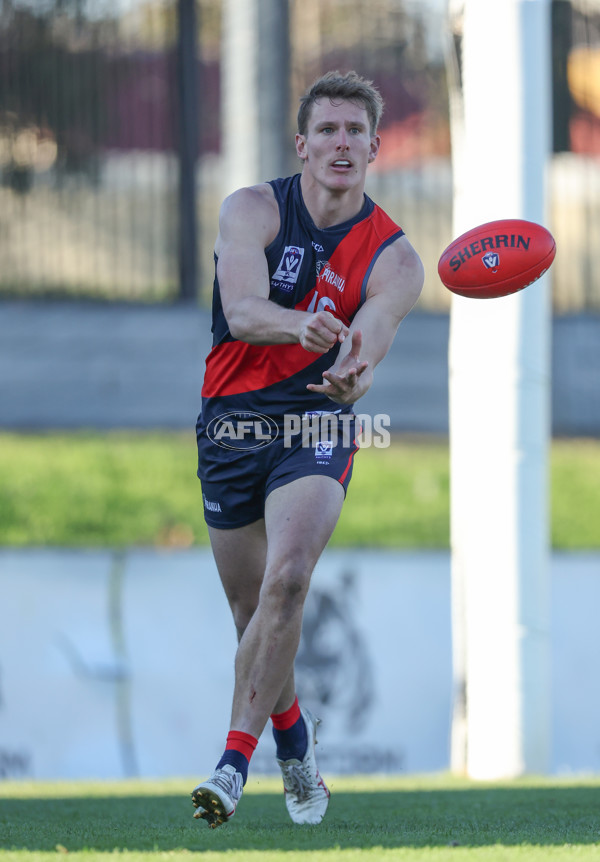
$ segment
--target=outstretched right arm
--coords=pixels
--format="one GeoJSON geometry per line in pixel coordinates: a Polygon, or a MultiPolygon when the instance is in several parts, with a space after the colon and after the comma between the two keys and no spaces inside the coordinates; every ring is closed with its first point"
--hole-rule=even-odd
{"type": "Polygon", "coordinates": [[[236,191],[225,200],[221,209],[219,224],[219,234],[215,248],[218,260],[217,271],[224,314],[233,338],[253,344],[272,344],[299,343],[310,352],[325,353],[338,341],[343,341],[348,331],[344,324],[327,311],[312,313],[283,307],[269,300],[270,285],[265,249],[278,233],[280,224],[279,210],[270,186],[265,184],[236,191]]]}

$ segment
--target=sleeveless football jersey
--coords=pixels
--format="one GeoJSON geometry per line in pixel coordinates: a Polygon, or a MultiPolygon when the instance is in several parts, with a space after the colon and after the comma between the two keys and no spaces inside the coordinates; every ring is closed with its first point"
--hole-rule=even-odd
{"type": "MultiPolygon", "coordinates": [[[[344,223],[321,229],[315,225],[303,201],[300,185],[300,173],[292,177],[270,181],[280,210],[280,231],[265,250],[270,280],[270,300],[284,307],[314,312],[325,309],[349,326],[366,297],[367,282],[376,260],[384,248],[404,233],[367,195],[360,213],[344,223]]],[[[322,383],[322,372],[333,366],[340,348],[339,343],[325,354],[310,353],[299,344],[253,345],[234,339],[229,331],[222,307],[218,281],[215,275],[213,298],[213,346],[207,358],[202,394],[202,412],[198,424],[205,427],[214,417],[227,411],[253,411],[270,416],[277,422],[286,413],[314,411],[339,411],[340,407],[325,396],[305,389],[308,383],[322,383]]],[[[341,408],[345,412],[352,409],[349,405],[341,408]]]]}

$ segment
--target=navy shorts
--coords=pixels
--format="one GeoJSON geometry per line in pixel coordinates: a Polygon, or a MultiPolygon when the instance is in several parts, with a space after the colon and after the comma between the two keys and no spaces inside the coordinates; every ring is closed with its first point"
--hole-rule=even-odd
{"type": "Polygon", "coordinates": [[[330,476],[341,484],[345,494],[351,478],[354,456],[359,447],[353,430],[348,434],[348,426],[315,425],[307,435],[299,433],[286,440],[283,434],[277,434],[265,445],[242,449],[214,441],[200,421],[197,427],[198,455],[198,476],[201,481],[205,520],[208,525],[216,528],[231,529],[245,526],[264,517],[265,501],[270,492],[299,478],[314,475],[330,476]]]}

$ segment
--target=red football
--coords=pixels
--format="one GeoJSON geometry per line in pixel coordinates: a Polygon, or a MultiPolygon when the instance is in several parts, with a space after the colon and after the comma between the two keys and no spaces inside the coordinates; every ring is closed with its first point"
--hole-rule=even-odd
{"type": "Polygon", "coordinates": [[[481,298],[494,298],[517,292],[537,280],[550,266],[555,256],[556,248],[554,238],[548,230],[537,223],[516,219],[505,219],[491,222],[475,227],[455,239],[445,250],[439,259],[438,270],[441,281],[450,291],[466,297],[481,298]]]}

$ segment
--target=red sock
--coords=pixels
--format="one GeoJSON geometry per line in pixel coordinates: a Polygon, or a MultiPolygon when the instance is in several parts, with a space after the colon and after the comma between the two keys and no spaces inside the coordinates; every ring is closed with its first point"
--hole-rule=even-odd
{"type": "Polygon", "coordinates": [[[293,704],[289,709],[281,713],[271,715],[273,726],[276,730],[286,730],[296,723],[301,716],[298,698],[297,695],[293,704]]]}
{"type": "Polygon", "coordinates": [[[249,734],[239,731],[230,731],[227,737],[226,746],[225,750],[216,768],[220,768],[227,764],[232,765],[242,776],[244,786],[247,781],[249,762],[253,754],[258,742],[257,738],[249,734]]]}
{"type": "Polygon", "coordinates": [[[258,739],[247,733],[233,730],[228,733],[225,750],[232,750],[240,752],[249,763],[258,743],[258,739]]]}

